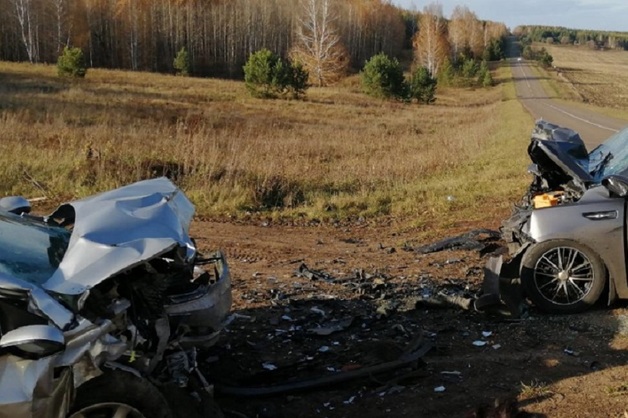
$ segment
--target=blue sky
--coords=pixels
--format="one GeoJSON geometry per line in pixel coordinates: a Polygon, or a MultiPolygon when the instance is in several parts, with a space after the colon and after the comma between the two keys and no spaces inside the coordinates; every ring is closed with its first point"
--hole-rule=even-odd
{"type": "MultiPolygon", "coordinates": [[[[465,0],[438,0],[443,7],[445,16],[449,17],[455,5],[465,5],[481,19],[502,22],[512,29],[518,25],[529,24],[560,26],[579,29],[586,29],[624,31],[628,32],[628,0],[465,0]]],[[[409,9],[421,10],[433,0],[392,0],[393,4],[409,9]]]]}

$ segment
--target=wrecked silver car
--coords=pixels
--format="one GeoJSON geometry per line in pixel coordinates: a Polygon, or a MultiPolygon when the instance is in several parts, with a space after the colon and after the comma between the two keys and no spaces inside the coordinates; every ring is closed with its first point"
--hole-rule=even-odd
{"type": "Polygon", "coordinates": [[[586,310],[600,298],[605,288],[609,288],[609,301],[617,297],[628,298],[627,257],[626,200],[628,196],[628,129],[619,132],[589,153],[577,132],[541,120],[536,123],[528,150],[532,163],[530,171],[535,177],[521,204],[516,206],[512,216],[503,223],[502,234],[513,256],[511,263],[518,268],[522,286],[528,298],[541,310],[557,313],[573,313],[586,310]]]}
{"type": "MultiPolygon", "coordinates": [[[[84,417],[99,416],[170,417],[168,400],[174,389],[187,388],[205,395],[210,391],[207,382],[196,368],[196,349],[214,344],[232,305],[229,267],[220,251],[203,259],[187,232],[195,209],[181,190],[164,177],[140,182],[61,206],[48,217],[30,216],[28,202],[22,198],[7,198],[0,200],[0,376],[0,417],[84,417]]],[[[191,399],[202,398],[197,392],[191,399]]]]}

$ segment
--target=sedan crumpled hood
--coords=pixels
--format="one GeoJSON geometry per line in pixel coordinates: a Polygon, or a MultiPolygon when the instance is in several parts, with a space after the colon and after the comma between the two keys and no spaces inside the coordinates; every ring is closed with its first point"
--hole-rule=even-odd
{"type": "Polygon", "coordinates": [[[49,218],[54,219],[74,219],[72,232],[67,250],[56,271],[43,285],[45,289],[56,293],[68,295],[79,295],[110,277],[164,253],[178,246],[186,249],[186,256],[189,260],[194,257],[196,250],[188,234],[189,225],[194,213],[194,207],[181,190],[165,177],[139,182],[60,206],[49,218]]]}
{"type": "Polygon", "coordinates": [[[535,125],[532,135],[531,142],[528,148],[528,153],[533,163],[537,165],[538,169],[546,180],[548,180],[551,188],[571,182],[580,192],[584,192],[593,182],[593,178],[589,172],[589,156],[584,143],[577,132],[539,119],[535,125]]]}

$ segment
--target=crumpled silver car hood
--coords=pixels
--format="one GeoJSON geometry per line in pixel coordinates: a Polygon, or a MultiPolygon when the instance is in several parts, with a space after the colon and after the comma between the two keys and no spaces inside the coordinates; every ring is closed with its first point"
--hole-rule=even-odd
{"type": "Polygon", "coordinates": [[[46,289],[56,293],[68,295],[79,295],[114,275],[170,250],[177,246],[187,247],[187,257],[192,258],[195,253],[195,248],[188,234],[189,225],[194,213],[194,207],[184,194],[168,178],[159,178],[139,182],[87,198],[62,205],[51,217],[58,213],[66,213],[73,208],[75,215],[75,221],[67,250],[56,271],[42,286],[46,289]]]}

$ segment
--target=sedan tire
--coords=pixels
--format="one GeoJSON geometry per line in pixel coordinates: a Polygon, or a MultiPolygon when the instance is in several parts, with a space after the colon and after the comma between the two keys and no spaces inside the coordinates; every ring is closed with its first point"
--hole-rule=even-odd
{"type": "Polygon", "coordinates": [[[172,413],[165,399],[156,387],[147,380],[136,376],[130,373],[121,371],[110,371],[87,382],[78,388],[75,401],[68,418],[173,418],[172,413]]]}
{"type": "Polygon", "coordinates": [[[536,244],[529,249],[523,257],[521,267],[521,279],[524,290],[531,301],[540,309],[548,313],[567,314],[582,312],[590,308],[599,298],[604,288],[606,281],[606,269],[604,263],[598,255],[586,246],[572,241],[564,240],[554,240],[536,244]]]}

